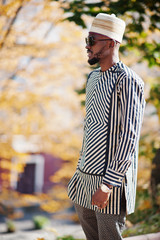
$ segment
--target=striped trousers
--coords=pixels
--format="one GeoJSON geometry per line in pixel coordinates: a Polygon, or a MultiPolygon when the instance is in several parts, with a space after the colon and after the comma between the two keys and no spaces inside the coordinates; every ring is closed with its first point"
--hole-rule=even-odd
{"type": "Polygon", "coordinates": [[[123,193],[122,202],[121,211],[121,215],[108,214],[100,213],[100,212],[85,208],[77,204],[74,204],[77,213],[80,221],[80,223],[86,236],[87,240],[121,240],[123,239],[121,235],[121,234],[125,227],[126,209],[126,201],[123,193]]]}

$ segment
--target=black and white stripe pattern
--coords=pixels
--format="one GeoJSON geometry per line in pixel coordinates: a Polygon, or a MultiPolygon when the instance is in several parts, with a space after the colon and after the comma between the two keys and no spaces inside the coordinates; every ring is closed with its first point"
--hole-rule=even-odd
{"type": "Polygon", "coordinates": [[[144,86],[143,81],[130,69],[121,62],[119,62],[108,70],[102,73],[99,68],[91,73],[88,78],[86,90],[86,115],[84,127],[84,134],[82,150],[76,172],[69,184],[68,189],[69,196],[73,201],[82,206],[95,210],[91,203],[91,198],[93,194],[102,182],[114,185],[113,193],[111,195],[109,203],[107,207],[100,211],[104,213],[119,214],[120,212],[120,198],[123,186],[125,186],[125,190],[127,203],[127,212],[130,213],[134,211],[136,189],[137,169],[137,161],[138,143],[145,103],[143,90],[144,86]]]}

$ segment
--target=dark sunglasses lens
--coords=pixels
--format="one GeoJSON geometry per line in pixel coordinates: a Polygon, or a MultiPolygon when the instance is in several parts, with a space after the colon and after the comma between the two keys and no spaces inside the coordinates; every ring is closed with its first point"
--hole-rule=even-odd
{"type": "Polygon", "coordinates": [[[89,45],[92,46],[94,45],[94,39],[91,35],[88,39],[89,39],[89,45]]]}
{"type": "Polygon", "coordinates": [[[89,38],[85,38],[86,43],[87,45],[92,46],[94,45],[94,38],[91,36],[87,37],[89,38]]]}

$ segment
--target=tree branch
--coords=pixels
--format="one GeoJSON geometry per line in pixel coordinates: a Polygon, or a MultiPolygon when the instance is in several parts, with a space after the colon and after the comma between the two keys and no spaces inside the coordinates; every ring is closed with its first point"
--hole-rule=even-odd
{"type": "Polygon", "coordinates": [[[3,38],[1,42],[0,43],[0,49],[2,49],[5,43],[7,38],[11,31],[12,27],[15,22],[20,11],[23,6],[24,1],[22,1],[21,4],[17,9],[15,13],[15,15],[10,22],[7,30],[5,33],[3,38]]]}

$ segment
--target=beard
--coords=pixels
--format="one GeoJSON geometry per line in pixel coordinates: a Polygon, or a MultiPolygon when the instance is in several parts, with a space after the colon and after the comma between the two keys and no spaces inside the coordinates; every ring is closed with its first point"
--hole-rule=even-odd
{"type": "Polygon", "coordinates": [[[88,63],[91,65],[93,65],[99,62],[100,58],[96,57],[92,57],[94,58],[88,60],[88,63]]]}
{"type": "MultiPolygon", "coordinates": [[[[93,58],[88,60],[88,63],[91,65],[93,65],[99,62],[104,49],[105,49],[106,46],[103,46],[99,52],[95,53],[93,58]]],[[[89,52],[93,53],[89,48],[87,52],[89,53],[89,52]]]]}

